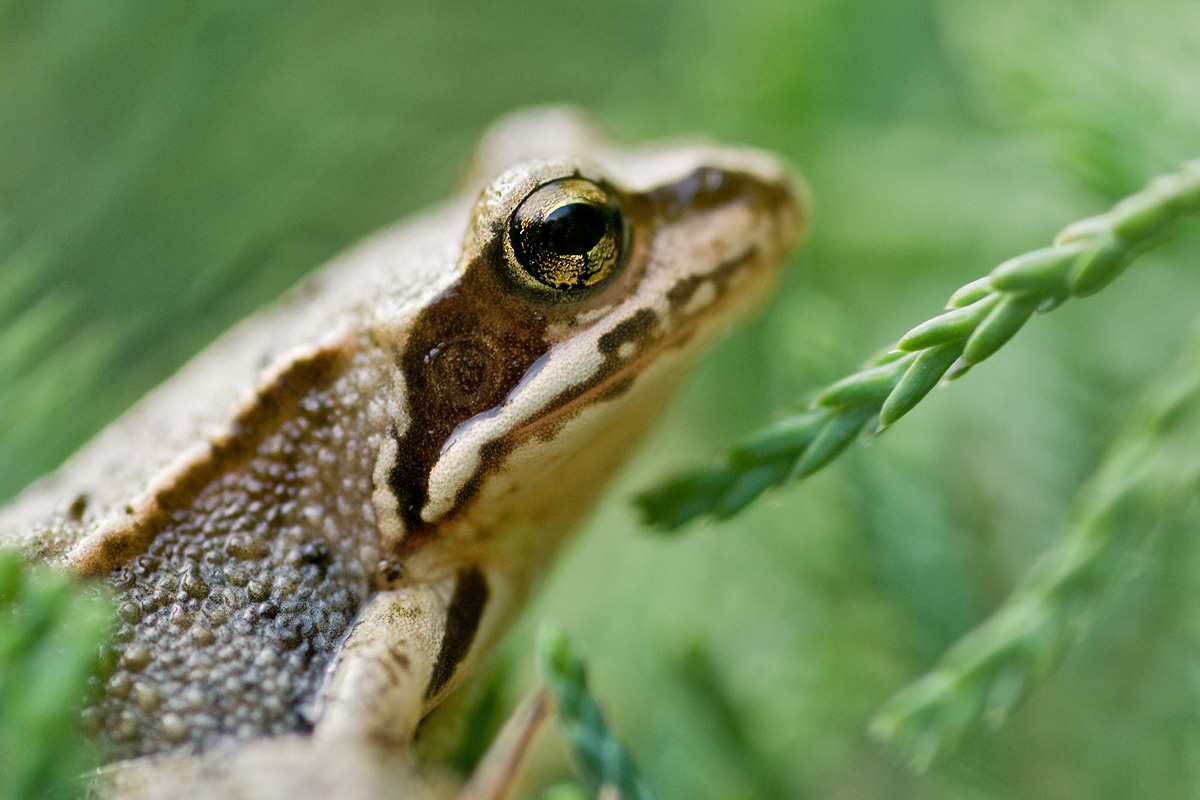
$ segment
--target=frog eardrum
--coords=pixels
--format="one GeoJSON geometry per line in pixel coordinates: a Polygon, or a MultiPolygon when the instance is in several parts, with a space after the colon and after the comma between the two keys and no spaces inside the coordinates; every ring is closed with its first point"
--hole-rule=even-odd
{"type": "Polygon", "coordinates": [[[628,250],[628,227],[615,195],[595,183],[579,177],[570,177],[544,183],[529,194],[513,213],[508,228],[508,239],[511,246],[511,277],[520,286],[537,291],[568,295],[572,299],[600,287],[618,272],[628,250]]]}

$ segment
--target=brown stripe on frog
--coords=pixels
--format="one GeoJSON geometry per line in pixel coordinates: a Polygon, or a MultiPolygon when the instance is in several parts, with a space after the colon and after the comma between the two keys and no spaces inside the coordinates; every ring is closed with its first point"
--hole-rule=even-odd
{"type": "Polygon", "coordinates": [[[84,539],[68,556],[68,564],[77,575],[88,576],[102,574],[142,553],[169,524],[174,513],[190,507],[203,490],[222,475],[229,473],[255,454],[260,444],[290,418],[301,401],[313,392],[327,388],[350,362],[354,351],[353,339],[348,336],[336,344],[321,347],[290,360],[273,376],[267,376],[257,388],[255,396],[234,415],[223,432],[197,448],[194,456],[173,467],[173,472],[156,480],[148,494],[131,502],[126,508],[127,516],[106,525],[84,539]]]}
{"type": "Polygon", "coordinates": [[[686,307],[703,284],[710,283],[715,287],[714,301],[725,295],[728,291],[730,282],[739,271],[759,257],[759,250],[752,247],[743,255],[726,261],[710,272],[702,275],[692,275],[680,281],[667,292],[667,299],[672,311],[676,313],[686,313],[686,307]]]}
{"type": "Polygon", "coordinates": [[[453,676],[458,665],[470,651],[489,597],[489,589],[483,573],[475,566],[459,570],[452,598],[447,608],[446,625],[439,651],[425,694],[426,701],[432,699],[443,689],[453,676]]]}
{"type": "Polygon", "coordinates": [[[421,538],[425,525],[420,514],[428,499],[428,477],[441,452],[442,446],[459,424],[500,404],[529,368],[551,345],[544,339],[548,322],[545,309],[513,292],[501,279],[503,229],[499,229],[483,252],[467,267],[462,278],[419,315],[398,364],[406,379],[408,397],[422,400],[408,409],[410,419],[403,434],[397,437],[397,459],[389,475],[389,485],[397,501],[397,511],[406,528],[409,546],[421,538]]]}

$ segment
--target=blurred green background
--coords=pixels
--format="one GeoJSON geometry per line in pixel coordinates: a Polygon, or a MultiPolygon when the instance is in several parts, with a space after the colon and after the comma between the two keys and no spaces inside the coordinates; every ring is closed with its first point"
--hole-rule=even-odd
{"type": "MultiPolygon", "coordinates": [[[[781,152],[807,176],[817,204],[813,236],[766,315],[722,344],[695,374],[597,516],[568,552],[496,661],[488,683],[513,698],[528,681],[536,620],[554,618],[589,652],[594,687],[662,798],[1059,798],[1196,797],[1200,790],[1200,540],[1162,534],[1130,560],[1120,584],[1060,673],[998,734],[984,736],[927,775],[914,778],[864,736],[871,712],[995,606],[1054,534],[1139,388],[1165,367],[1189,328],[1200,292],[1195,228],[1143,259],[1105,293],[1035,320],[993,360],[928,400],[893,430],[805,484],[775,494],[733,522],[664,541],[639,529],[624,500],[634,490],[735,440],[937,311],[951,291],[1008,257],[1046,243],[1066,222],[1095,213],[1200,150],[1200,4],[1192,0],[824,0],[776,2],[229,2],[0,0],[0,499],[47,470],[228,326],[357,238],[447,195],[487,122],[521,105],[565,100],[593,109],[625,140],[698,132],[781,152]]],[[[530,777],[533,788],[569,771],[549,746],[530,777]]],[[[1166,532],[1195,530],[1196,515],[1163,522],[1166,532]]]]}

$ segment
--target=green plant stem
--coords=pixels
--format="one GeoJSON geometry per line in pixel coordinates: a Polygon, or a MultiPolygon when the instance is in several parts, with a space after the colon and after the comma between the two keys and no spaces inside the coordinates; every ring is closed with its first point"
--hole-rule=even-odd
{"type": "Polygon", "coordinates": [[[544,628],[539,638],[538,659],[542,679],[555,695],[558,703],[558,717],[582,783],[595,797],[613,797],[614,790],[621,800],[653,800],[653,795],[638,771],[627,749],[611,732],[596,701],[588,690],[585,665],[565,634],[557,629],[544,628]]]}
{"type": "Polygon", "coordinates": [[[1071,297],[1083,297],[1104,288],[1137,256],[1154,246],[1168,226],[1200,210],[1200,162],[1186,162],[1178,172],[1156,178],[1142,191],[1119,202],[1107,213],[1068,225],[1047,247],[1012,258],[996,267],[989,275],[964,286],[951,296],[946,312],[913,328],[885,353],[867,362],[860,370],[822,390],[807,410],[782,420],[753,435],[715,461],[680,474],[635,497],[645,522],[664,530],[673,530],[698,517],[728,518],[742,510],[767,489],[812,474],[838,456],[868,426],[882,431],[913,409],[940,381],[955,379],[999,350],[1035,312],[1047,312],[1071,297]]]}

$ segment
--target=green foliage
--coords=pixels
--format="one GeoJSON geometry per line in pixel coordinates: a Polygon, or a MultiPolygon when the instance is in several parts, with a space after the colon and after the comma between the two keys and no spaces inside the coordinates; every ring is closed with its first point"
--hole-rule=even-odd
{"type": "Polygon", "coordinates": [[[1131,412],[1123,430],[1097,471],[1079,494],[1070,519],[1053,549],[1043,555],[1001,607],[947,651],[933,670],[895,696],[874,719],[873,732],[892,741],[917,769],[923,769],[985,723],[997,728],[1023,699],[1043,682],[1084,628],[1098,603],[1117,591],[1131,555],[1144,551],[1162,516],[1181,516],[1200,489],[1200,452],[1194,445],[1200,438],[1200,334],[1199,330],[1183,356],[1131,412]]]}
{"type": "Polygon", "coordinates": [[[945,313],[913,328],[890,349],[855,373],[820,391],[810,408],[758,432],[717,462],[691,470],[639,495],[635,501],[649,524],[671,530],[705,514],[727,520],[770,487],[809,476],[838,456],[873,419],[882,431],[913,409],[952,369],[954,379],[997,352],[1036,312],[1054,309],[1068,298],[1092,294],[1109,283],[1169,225],[1200,210],[1200,160],[1186,163],[1180,172],[1155,179],[1145,190],[1121,201],[1109,213],[1068,225],[1049,246],[1005,261],[984,278],[966,285],[952,295],[945,313]]]}
{"type": "Polygon", "coordinates": [[[90,765],[80,730],[80,711],[91,678],[98,673],[101,643],[107,631],[111,608],[97,591],[80,588],[64,576],[43,569],[28,569],[14,550],[0,550],[0,797],[4,800],[70,797],[81,795],[80,777],[90,765]]]}

